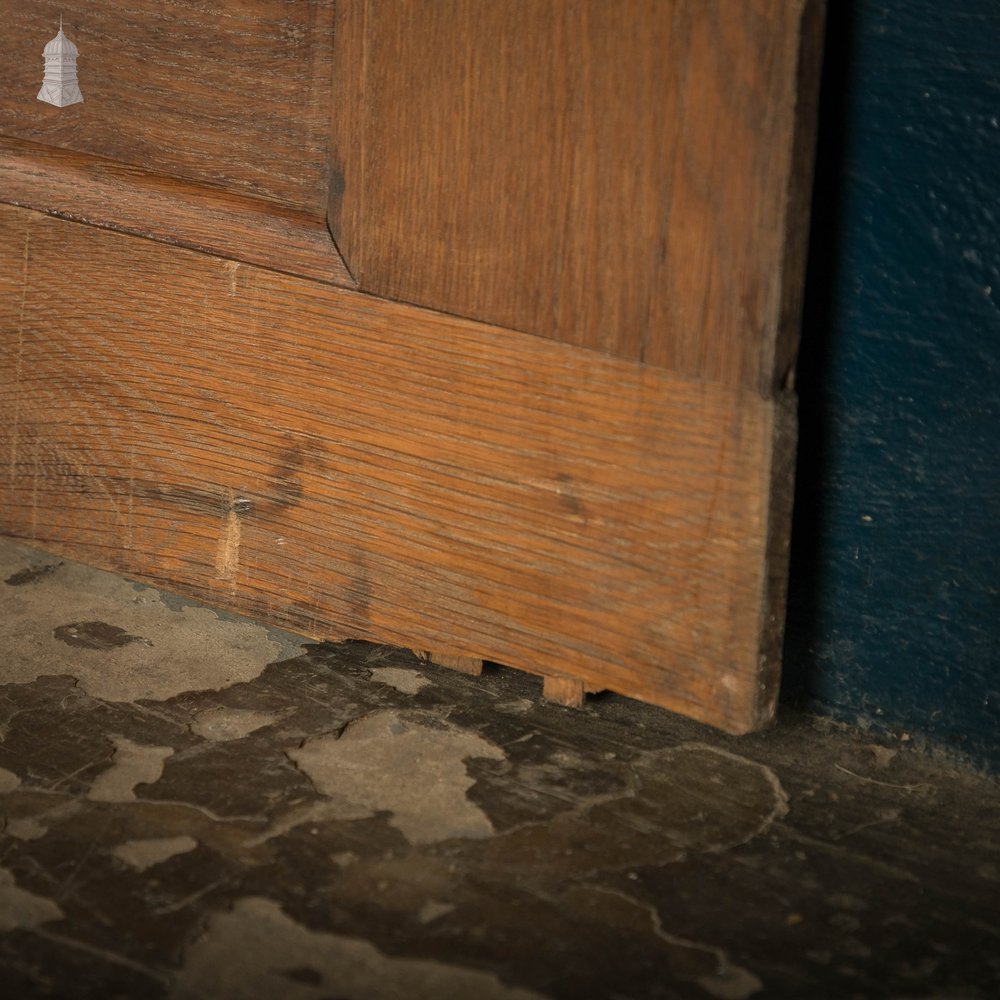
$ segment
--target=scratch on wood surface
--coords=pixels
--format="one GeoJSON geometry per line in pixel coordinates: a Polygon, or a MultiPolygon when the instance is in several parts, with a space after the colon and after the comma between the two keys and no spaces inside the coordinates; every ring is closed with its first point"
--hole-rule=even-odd
{"type": "Polygon", "coordinates": [[[260,297],[259,287],[252,269],[248,269],[243,274],[244,287],[244,299],[249,316],[247,324],[247,342],[255,352],[258,348],[259,327],[260,297]]]}
{"type": "Polygon", "coordinates": [[[30,538],[39,538],[38,528],[39,483],[42,472],[40,466],[40,447],[38,439],[34,438],[32,442],[32,459],[31,516],[31,527],[30,538]]]}
{"type": "Polygon", "coordinates": [[[134,545],[134,505],[135,483],[135,443],[130,442],[128,448],[128,487],[125,544],[125,550],[132,550],[134,545]]]}
{"type": "Polygon", "coordinates": [[[231,297],[235,297],[237,292],[238,274],[240,267],[240,262],[231,260],[225,262],[225,269],[228,273],[229,277],[229,292],[231,297]]]}
{"type": "Polygon", "coordinates": [[[30,254],[30,229],[26,227],[25,234],[23,256],[22,291],[19,311],[17,349],[15,365],[14,397],[11,433],[9,482],[12,488],[15,482],[19,448],[19,434],[24,343],[24,323],[28,285],[28,277],[30,254]]]}
{"type": "Polygon", "coordinates": [[[216,557],[216,568],[219,578],[225,580],[233,579],[239,564],[239,553],[241,538],[241,521],[239,513],[234,509],[229,509],[224,519],[216,557]]]}

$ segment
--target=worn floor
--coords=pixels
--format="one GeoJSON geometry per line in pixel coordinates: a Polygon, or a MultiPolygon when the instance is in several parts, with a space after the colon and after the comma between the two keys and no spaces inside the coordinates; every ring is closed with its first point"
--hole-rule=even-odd
{"type": "Polygon", "coordinates": [[[1000,996],[1000,795],[996,784],[898,745],[887,746],[812,718],[789,716],[767,734],[736,740],[623,698],[595,698],[581,712],[544,703],[538,679],[497,668],[477,679],[426,664],[408,652],[357,642],[301,646],[296,638],[5,541],[0,544],[0,997],[199,998],[559,998],[934,997],[952,999],[1000,996]]]}

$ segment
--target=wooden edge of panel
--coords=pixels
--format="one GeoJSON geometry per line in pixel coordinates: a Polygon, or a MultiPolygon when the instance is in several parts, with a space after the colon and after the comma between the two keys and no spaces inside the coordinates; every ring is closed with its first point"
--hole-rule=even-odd
{"type": "Polygon", "coordinates": [[[760,633],[760,670],[758,695],[750,730],[766,727],[775,717],[780,687],[790,553],[790,545],[794,495],[794,480],[797,452],[797,398],[794,392],[786,391],[775,398],[772,413],[773,431],[770,461],[770,477],[764,575],[765,595],[761,605],[760,633]]]}
{"type": "Polygon", "coordinates": [[[606,689],[665,707],[737,734],[766,724],[774,706],[783,593],[780,555],[787,546],[788,465],[776,455],[793,437],[772,403],[758,395],[490,326],[305,280],[0,205],[0,531],[31,544],[250,615],[317,639],[351,636],[423,650],[462,651],[537,674],[571,678],[581,690],[606,689]]]}
{"type": "Polygon", "coordinates": [[[338,251],[324,220],[281,205],[150,173],[115,161],[0,136],[0,201],[72,221],[139,236],[341,286],[354,287],[353,280],[338,251]]]}
{"type": "Polygon", "coordinates": [[[761,370],[762,392],[778,396],[794,387],[794,371],[800,338],[810,232],[810,221],[818,121],[819,94],[822,74],[826,0],[803,0],[796,75],[794,79],[794,120],[783,225],[784,231],[780,295],[775,337],[766,339],[764,348],[772,357],[763,359],[761,370]]]}

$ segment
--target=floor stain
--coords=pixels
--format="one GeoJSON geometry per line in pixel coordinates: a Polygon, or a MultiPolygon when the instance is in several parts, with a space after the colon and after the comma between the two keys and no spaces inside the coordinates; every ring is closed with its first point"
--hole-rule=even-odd
{"type": "Polygon", "coordinates": [[[10,586],[22,586],[37,582],[49,574],[53,573],[64,564],[60,563],[43,564],[39,566],[29,567],[16,572],[7,577],[4,582],[10,586]]]}
{"type": "Polygon", "coordinates": [[[193,850],[198,846],[198,842],[190,836],[183,835],[169,838],[153,838],[127,841],[114,849],[112,853],[119,859],[138,871],[144,871],[149,868],[162,863],[178,855],[193,850]]]}
{"type": "Polygon", "coordinates": [[[66,624],[53,629],[53,637],[70,646],[94,650],[107,650],[124,646],[134,642],[144,643],[150,647],[154,644],[147,639],[129,633],[122,628],[98,621],[66,624]]]}

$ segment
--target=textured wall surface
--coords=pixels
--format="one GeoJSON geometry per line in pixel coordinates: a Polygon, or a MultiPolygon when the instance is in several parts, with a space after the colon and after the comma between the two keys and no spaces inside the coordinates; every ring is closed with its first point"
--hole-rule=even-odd
{"type": "Polygon", "coordinates": [[[993,0],[860,0],[831,4],[809,292],[801,369],[802,437],[786,661],[786,690],[841,718],[879,723],[891,731],[960,751],[985,766],[1000,768],[1000,679],[998,583],[1000,559],[1000,395],[997,384],[1000,328],[1000,4],[993,0]]]}

